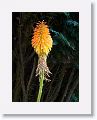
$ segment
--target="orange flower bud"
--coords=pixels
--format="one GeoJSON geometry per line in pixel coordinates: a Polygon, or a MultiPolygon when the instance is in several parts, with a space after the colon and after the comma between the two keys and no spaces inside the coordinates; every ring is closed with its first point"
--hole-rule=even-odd
{"type": "Polygon", "coordinates": [[[40,22],[38,22],[34,30],[34,33],[32,39],[32,46],[38,55],[39,56],[47,56],[50,51],[51,51],[52,45],[52,39],[50,35],[50,33],[48,27],[44,21],[40,22]]]}

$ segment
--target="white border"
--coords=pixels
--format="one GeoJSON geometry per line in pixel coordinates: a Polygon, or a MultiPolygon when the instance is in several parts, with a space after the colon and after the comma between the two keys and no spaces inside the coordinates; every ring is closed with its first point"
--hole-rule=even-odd
{"type": "Polygon", "coordinates": [[[4,114],[91,114],[91,6],[90,1],[84,0],[86,1],[80,0],[66,0],[59,1],[55,0],[43,0],[39,1],[35,0],[36,1],[30,0],[32,1],[20,0],[15,0],[17,1],[9,0],[7,1],[3,0],[0,4],[0,27],[2,34],[0,34],[0,56],[1,54],[0,61],[0,108],[0,112],[4,114]],[[12,12],[16,12],[14,11],[23,12],[36,12],[36,11],[40,12],[44,11],[49,12],[54,12],[52,11],[59,12],[79,12],[79,19],[80,23],[79,28],[79,75],[79,102],[39,102],[41,103],[33,102],[11,102],[12,100],[12,12]]]}

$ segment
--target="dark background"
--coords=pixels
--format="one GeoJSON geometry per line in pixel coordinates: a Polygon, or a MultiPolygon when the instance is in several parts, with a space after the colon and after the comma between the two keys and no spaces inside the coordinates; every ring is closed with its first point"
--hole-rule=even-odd
{"type": "Polygon", "coordinates": [[[54,12],[47,13],[49,12],[28,12],[30,13],[24,12],[13,12],[12,15],[12,101],[15,102],[35,102],[37,98],[39,87],[39,82],[38,77],[35,76],[35,72],[37,65],[38,61],[38,57],[31,45],[31,41],[33,33],[33,30],[37,22],[40,21],[44,20],[48,24],[53,41],[53,47],[48,57],[47,62],[49,68],[52,73],[51,77],[50,75],[51,82],[48,82],[44,81],[44,84],[42,97],[41,101],[46,102],[78,102],[79,100],[79,13],[77,12],[64,12],[60,13],[54,12]]]}

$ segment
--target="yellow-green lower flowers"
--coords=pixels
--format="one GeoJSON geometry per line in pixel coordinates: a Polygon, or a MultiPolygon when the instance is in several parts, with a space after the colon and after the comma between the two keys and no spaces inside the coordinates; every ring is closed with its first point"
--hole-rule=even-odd
{"type": "Polygon", "coordinates": [[[50,51],[51,51],[52,45],[53,42],[50,34],[49,29],[45,22],[43,20],[42,22],[38,22],[34,30],[34,33],[32,39],[32,46],[37,54],[38,54],[39,59],[38,60],[38,65],[36,71],[36,76],[39,75],[39,82],[40,82],[38,95],[37,100],[37,102],[40,102],[42,94],[43,85],[43,81],[45,80],[49,81],[51,80],[47,79],[47,75],[49,77],[50,72],[48,67],[47,64],[46,60],[47,62],[47,57],[50,51]]]}

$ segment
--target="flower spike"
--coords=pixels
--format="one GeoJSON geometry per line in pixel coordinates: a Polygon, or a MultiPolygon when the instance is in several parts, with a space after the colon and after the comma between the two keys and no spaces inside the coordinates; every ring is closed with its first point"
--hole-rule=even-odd
{"type": "Polygon", "coordinates": [[[51,73],[47,65],[47,61],[46,63],[47,57],[48,55],[51,50],[53,41],[50,34],[49,29],[47,24],[46,26],[46,22],[42,21],[43,22],[38,22],[34,30],[34,31],[31,43],[33,48],[34,48],[35,52],[37,53],[39,58],[38,61],[38,65],[36,71],[36,76],[40,75],[39,76],[39,80],[40,84],[39,91],[37,99],[38,103],[40,101],[42,93],[43,83],[44,80],[51,81],[45,77],[49,76],[47,77],[49,77],[50,72],[51,73]]]}

